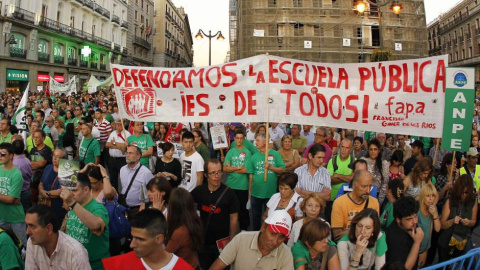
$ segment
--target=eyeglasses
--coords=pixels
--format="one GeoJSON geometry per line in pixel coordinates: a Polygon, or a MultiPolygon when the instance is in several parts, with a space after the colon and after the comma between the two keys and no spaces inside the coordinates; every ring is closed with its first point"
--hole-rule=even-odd
{"type": "Polygon", "coordinates": [[[9,154],[6,152],[0,152],[0,156],[3,157],[7,156],[9,154]]]}
{"type": "Polygon", "coordinates": [[[79,125],[83,125],[85,123],[83,122],[79,122],[79,125]]]}
{"type": "Polygon", "coordinates": [[[214,175],[219,176],[217,175],[222,175],[223,173],[223,171],[214,171],[207,173],[212,176],[214,175]]]}
{"type": "Polygon", "coordinates": [[[315,134],[316,137],[325,137],[325,135],[321,134],[315,134]]]}
{"type": "Polygon", "coordinates": [[[81,111],[81,109],[75,109],[75,111],[81,111]]]}

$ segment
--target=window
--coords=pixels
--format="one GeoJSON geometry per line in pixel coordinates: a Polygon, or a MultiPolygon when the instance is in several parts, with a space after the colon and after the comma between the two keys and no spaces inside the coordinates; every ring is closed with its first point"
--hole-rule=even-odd
{"type": "Polygon", "coordinates": [[[67,57],[70,59],[76,59],[76,55],[75,53],[76,49],[73,47],[69,47],[67,53],[67,57]]]}
{"type": "Polygon", "coordinates": [[[138,12],[139,11],[135,10],[135,20],[138,21],[138,12]]]}

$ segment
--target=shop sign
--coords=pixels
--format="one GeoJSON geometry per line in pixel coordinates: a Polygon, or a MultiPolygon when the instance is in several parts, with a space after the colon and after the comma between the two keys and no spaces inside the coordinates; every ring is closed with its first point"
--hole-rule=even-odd
{"type": "Polygon", "coordinates": [[[7,81],[8,80],[21,81],[27,81],[29,80],[28,71],[24,70],[7,69],[6,72],[7,81]]]}
{"type": "Polygon", "coordinates": [[[43,74],[39,73],[37,76],[37,80],[40,81],[49,81],[49,75],[44,73],[43,74]]]}
{"type": "Polygon", "coordinates": [[[65,79],[63,75],[54,75],[54,80],[58,82],[65,82],[65,79]]]}

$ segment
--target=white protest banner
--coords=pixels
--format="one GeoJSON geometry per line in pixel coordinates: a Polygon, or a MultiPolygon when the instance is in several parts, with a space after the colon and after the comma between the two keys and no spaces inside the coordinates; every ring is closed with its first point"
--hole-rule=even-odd
{"type": "Polygon", "coordinates": [[[76,84],[76,77],[74,76],[65,84],[63,84],[56,81],[51,77],[49,82],[50,94],[52,94],[52,95],[57,93],[62,94],[66,94],[64,95],[69,96],[73,93],[77,93],[76,84]]]}
{"type": "Polygon", "coordinates": [[[91,75],[88,82],[88,92],[89,94],[97,92],[98,87],[103,87],[108,88],[113,82],[113,77],[111,76],[103,81],[98,80],[95,76],[91,75]]]}
{"type": "Polygon", "coordinates": [[[30,83],[29,82],[25,90],[22,98],[15,113],[14,114],[11,121],[11,124],[16,126],[20,135],[26,140],[27,136],[27,121],[25,112],[26,112],[27,105],[29,93],[29,87],[30,83]]]}
{"type": "Polygon", "coordinates": [[[154,122],[275,122],[305,124],[402,134],[433,137],[441,137],[443,125],[443,115],[445,88],[445,68],[448,63],[446,55],[420,59],[370,63],[335,64],[309,62],[266,55],[261,55],[216,66],[187,68],[130,67],[112,64],[112,72],[119,109],[122,116],[130,120],[138,120],[154,122]]]}
{"type": "Polygon", "coordinates": [[[216,126],[210,127],[211,136],[213,148],[216,150],[222,148],[228,148],[228,144],[226,138],[226,134],[224,126],[223,125],[221,126],[216,126]]]}

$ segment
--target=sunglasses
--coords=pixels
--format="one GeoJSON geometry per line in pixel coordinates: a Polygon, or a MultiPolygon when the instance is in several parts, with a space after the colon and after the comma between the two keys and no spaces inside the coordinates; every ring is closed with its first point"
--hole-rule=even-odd
{"type": "Polygon", "coordinates": [[[3,157],[7,156],[9,154],[6,152],[0,152],[0,156],[3,157]]]}

